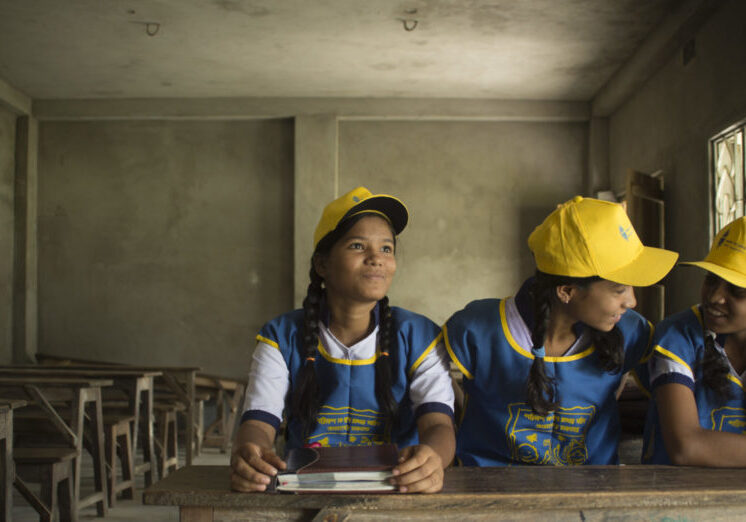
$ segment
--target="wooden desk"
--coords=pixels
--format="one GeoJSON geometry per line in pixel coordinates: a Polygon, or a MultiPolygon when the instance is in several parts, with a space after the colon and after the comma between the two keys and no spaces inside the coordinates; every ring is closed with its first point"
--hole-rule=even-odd
{"type": "Polygon", "coordinates": [[[186,464],[191,465],[195,454],[196,438],[196,427],[198,423],[197,414],[198,410],[196,396],[195,380],[197,372],[201,371],[201,367],[159,366],[135,366],[115,363],[81,362],[86,360],[37,353],[35,358],[43,364],[52,366],[79,369],[103,369],[124,368],[132,370],[162,372],[160,380],[170,390],[185,407],[184,414],[187,420],[186,431],[186,439],[192,442],[186,445],[186,464]]]}
{"type": "Polygon", "coordinates": [[[113,385],[113,380],[59,377],[27,376],[0,376],[0,396],[27,400],[39,406],[66,443],[77,452],[74,467],[74,495],[78,510],[95,502],[99,516],[106,516],[108,509],[108,502],[104,453],[104,441],[101,396],[101,387],[113,385]],[[84,498],[80,494],[81,463],[86,423],[88,419],[91,449],[94,465],[94,493],[84,498]],[[51,402],[65,401],[65,411],[51,402]],[[68,410],[72,418],[69,422],[64,419],[68,410]]]}
{"type": "Polygon", "coordinates": [[[0,517],[3,520],[12,520],[12,494],[15,475],[14,471],[13,450],[13,410],[22,407],[26,405],[26,401],[0,398],[0,517]]]}
{"type": "Polygon", "coordinates": [[[447,470],[443,491],[437,494],[331,495],[263,493],[237,493],[229,490],[229,466],[195,466],[183,468],[146,490],[143,497],[143,504],[180,506],[181,521],[243,520],[250,516],[252,520],[391,520],[404,518],[422,520],[475,520],[498,519],[531,520],[544,518],[548,520],[598,520],[617,517],[621,520],[660,519],[665,516],[678,520],[742,518],[746,515],[746,469],[736,470],[635,465],[630,466],[451,468],[447,470]]]}
{"type": "Polygon", "coordinates": [[[112,379],[113,383],[112,387],[122,391],[126,395],[128,403],[127,411],[135,417],[132,438],[132,455],[142,444],[143,464],[135,470],[139,473],[144,473],[146,487],[155,481],[154,473],[157,467],[154,452],[154,417],[153,408],[154,378],[162,376],[162,372],[137,370],[125,366],[121,367],[104,367],[100,369],[81,369],[65,366],[13,365],[0,365],[0,376],[68,377],[112,379]]]}
{"type": "Polygon", "coordinates": [[[222,453],[226,453],[230,447],[237,417],[243,401],[246,382],[214,375],[199,373],[196,377],[196,386],[198,390],[206,390],[215,398],[216,412],[216,419],[205,429],[202,444],[207,447],[219,447],[222,453]]]}

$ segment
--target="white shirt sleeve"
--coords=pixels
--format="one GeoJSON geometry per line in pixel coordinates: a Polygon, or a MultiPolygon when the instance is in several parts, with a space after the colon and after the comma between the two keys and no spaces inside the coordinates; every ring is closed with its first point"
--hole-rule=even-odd
{"type": "Polygon", "coordinates": [[[285,402],[285,398],[289,388],[289,371],[282,355],[278,349],[264,342],[258,342],[253,354],[244,404],[244,412],[251,410],[259,410],[270,414],[282,421],[285,402]]]}
{"type": "Polygon", "coordinates": [[[425,357],[421,363],[415,370],[411,378],[409,394],[415,412],[420,405],[431,403],[441,403],[447,405],[453,413],[454,403],[454,394],[449,369],[448,356],[442,339],[425,357]]]}

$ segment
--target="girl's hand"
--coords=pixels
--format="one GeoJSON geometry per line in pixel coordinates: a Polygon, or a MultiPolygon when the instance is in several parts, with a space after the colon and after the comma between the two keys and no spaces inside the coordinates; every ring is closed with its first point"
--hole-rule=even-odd
{"type": "Polygon", "coordinates": [[[235,449],[232,453],[230,462],[231,468],[231,489],[242,492],[265,491],[279,469],[285,469],[287,464],[269,448],[264,448],[254,443],[246,442],[235,449]]]}
{"type": "Polygon", "coordinates": [[[423,444],[403,448],[399,455],[399,463],[393,470],[394,478],[393,483],[399,487],[399,491],[413,493],[417,492],[424,493],[434,493],[442,490],[444,473],[442,459],[430,446],[423,444]]]}

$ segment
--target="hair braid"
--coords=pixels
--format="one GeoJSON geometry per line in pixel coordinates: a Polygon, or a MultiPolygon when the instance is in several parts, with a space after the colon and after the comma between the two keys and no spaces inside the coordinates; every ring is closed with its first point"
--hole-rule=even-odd
{"type": "Polygon", "coordinates": [[[294,390],[292,404],[294,416],[299,420],[303,428],[304,438],[315,428],[315,418],[320,408],[320,390],[314,365],[319,337],[319,331],[318,322],[320,318],[321,304],[323,294],[322,279],[312,266],[310,272],[310,283],[307,290],[307,294],[303,302],[304,316],[303,331],[304,363],[298,377],[298,383],[294,390]]]}
{"type": "Polygon", "coordinates": [[[379,326],[379,354],[375,364],[375,394],[378,402],[383,411],[386,423],[391,422],[392,431],[397,418],[398,405],[391,390],[393,381],[393,366],[390,354],[393,347],[393,319],[388,297],[384,296],[379,302],[380,321],[379,326]]]}
{"type": "Polygon", "coordinates": [[[730,368],[722,354],[716,349],[713,336],[704,331],[704,344],[705,348],[703,356],[700,362],[702,369],[702,380],[706,386],[713,390],[721,400],[727,400],[733,398],[733,394],[728,379],[730,368]]]}
{"type": "MultiPolygon", "coordinates": [[[[554,381],[546,375],[544,358],[539,356],[535,355],[530,370],[527,382],[527,402],[534,412],[543,416],[558,406],[554,399],[554,381]]],[[[545,336],[549,321],[551,308],[553,286],[545,284],[538,272],[531,291],[533,299],[534,323],[531,336],[534,350],[544,346],[545,336]]]]}

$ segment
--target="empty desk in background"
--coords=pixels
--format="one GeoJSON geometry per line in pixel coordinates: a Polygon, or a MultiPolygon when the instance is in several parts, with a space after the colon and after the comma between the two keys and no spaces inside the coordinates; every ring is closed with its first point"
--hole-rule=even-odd
{"type": "Polygon", "coordinates": [[[105,516],[108,508],[104,454],[104,440],[101,395],[101,386],[112,386],[113,381],[109,379],[89,379],[69,377],[19,376],[0,376],[0,396],[9,398],[22,399],[38,406],[45,418],[66,443],[77,452],[74,467],[74,495],[78,510],[95,503],[99,516],[105,516]],[[94,465],[94,493],[81,499],[80,484],[81,461],[86,420],[89,428],[91,453],[94,465]]]}
{"type": "Polygon", "coordinates": [[[143,454],[143,464],[136,469],[137,474],[144,473],[146,487],[151,484],[157,479],[154,474],[156,469],[154,450],[153,402],[154,386],[154,378],[159,377],[163,374],[158,371],[145,371],[124,366],[81,369],[67,366],[11,365],[0,366],[0,376],[31,376],[97,378],[111,379],[113,383],[111,388],[119,390],[127,397],[127,405],[125,409],[135,417],[132,438],[132,446],[133,454],[141,445],[143,454]]]}

